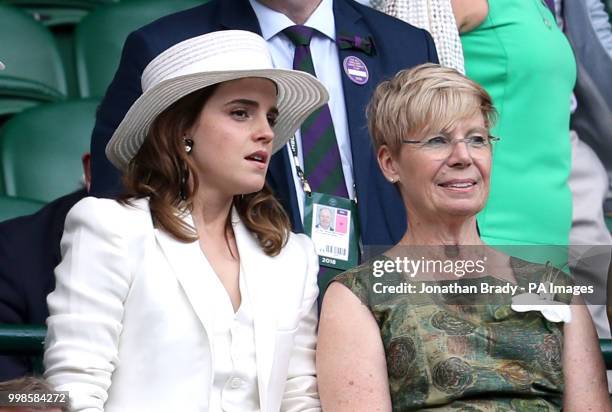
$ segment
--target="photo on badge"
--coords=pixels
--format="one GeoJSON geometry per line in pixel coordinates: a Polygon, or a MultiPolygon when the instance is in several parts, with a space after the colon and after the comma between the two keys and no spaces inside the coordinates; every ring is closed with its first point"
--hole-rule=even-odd
{"type": "Polygon", "coordinates": [[[315,205],[317,218],[316,221],[315,229],[334,232],[336,227],[337,223],[335,221],[336,210],[335,208],[322,205],[315,205]]]}

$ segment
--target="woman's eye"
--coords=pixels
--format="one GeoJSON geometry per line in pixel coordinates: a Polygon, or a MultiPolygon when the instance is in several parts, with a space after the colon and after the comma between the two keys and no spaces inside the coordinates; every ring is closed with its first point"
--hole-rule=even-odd
{"type": "Polygon", "coordinates": [[[248,113],[247,110],[241,109],[235,109],[231,111],[231,115],[234,117],[241,119],[245,119],[248,117],[248,113]]]}
{"type": "Polygon", "coordinates": [[[474,145],[478,146],[482,146],[486,144],[487,142],[486,138],[482,136],[478,135],[473,135],[475,136],[470,136],[468,139],[468,143],[474,145]]]}
{"type": "Polygon", "coordinates": [[[278,115],[276,114],[268,114],[267,119],[268,117],[268,122],[271,127],[275,126],[277,122],[278,115]]]}
{"type": "Polygon", "coordinates": [[[430,146],[440,146],[444,145],[448,143],[448,139],[443,136],[435,136],[425,141],[425,145],[430,146]]]}

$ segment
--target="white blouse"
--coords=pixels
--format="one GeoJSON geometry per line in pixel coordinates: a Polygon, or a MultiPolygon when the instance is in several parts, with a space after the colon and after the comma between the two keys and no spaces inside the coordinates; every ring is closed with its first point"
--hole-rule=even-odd
{"type": "Polygon", "coordinates": [[[216,300],[212,302],[209,308],[214,314],[213,360],[214,370],[213,386],[209,403],[211,412],[221,411],[226,412],[254,412],[260,410],[260,406],[258,390],[253,319],[253,310],[244,286],[245,282],[242,267],[240,271],[239,285],[241,297],[241,305],[235,313],[229,295],[216,274],[207,271],[205,275],[215,278],[210,283],[217,289],[214,294],[216,300]]]}

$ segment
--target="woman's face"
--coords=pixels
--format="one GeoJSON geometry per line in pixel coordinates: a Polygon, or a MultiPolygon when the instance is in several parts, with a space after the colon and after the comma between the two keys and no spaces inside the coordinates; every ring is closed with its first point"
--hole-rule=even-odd
{"type": "Polygon", "coordinates": [[[419,216],[428,220],[449,217],[471,217],[478,213],[485,205],[489,191],[491,163],[491,145],[482,148],[455,141],[458,139],[473,138],[476,143],[480,137],[487,142],[489,136],[482,113],[475,116],[458,121],[453,130],[428,135],[421,140],[431,142],[429,146],[422,146],[418,144],[402,144],[399,155],[394,161],[401,189],[409,214],[419,216]],[[449,142],[445,149],[436,143],[445,139],[449,142]],[[442,140],[435,136],[445,136],[442,140]]]}
{"type": "Polygon", "coordinates": [[[189,135],[194,142],[190,155],[194,161],[201,188],[211,189],[228,196],[251,193],[261,190],[265,182],[265,176],[271,155],[273,135],[272,129],[278,114],[276,107],[276,86],[271,80],[260,78],[246,78],[224,82],[219,85],[203,107],[189,135]]]}

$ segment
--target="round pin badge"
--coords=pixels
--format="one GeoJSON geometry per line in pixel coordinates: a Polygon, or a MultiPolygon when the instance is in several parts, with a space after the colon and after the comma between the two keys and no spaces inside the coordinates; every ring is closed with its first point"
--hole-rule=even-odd
{"type": "Polygon", "coordinates": [[[351,81],[359,85],[363,85],[368,82],[369,78],[369,73],[367,67],[363,61],[359,58],[355,56],[349,56],[344,59],[343,64],[344,71],[351,81]]]}

